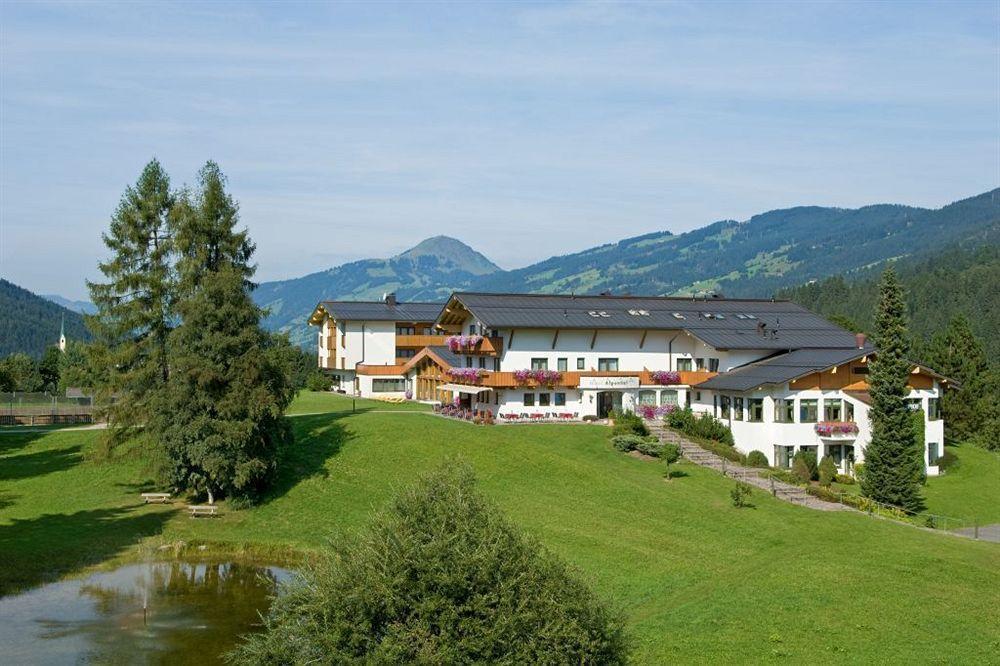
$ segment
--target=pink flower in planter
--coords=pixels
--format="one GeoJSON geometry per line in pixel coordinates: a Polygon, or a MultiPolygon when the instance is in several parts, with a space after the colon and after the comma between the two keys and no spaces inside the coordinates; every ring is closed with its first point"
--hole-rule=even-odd
{"type": "Polygon", "coordinates": [[[674,371],[668,371],[658,370],[650,373],[650,378],[655,384],[664,385],[673,385],[680,384],[680,376],[678,372],[674,371]]]}
{"type": "Polygon", "coordinates": [[[485,376],[486,371],[480,368],[450,368],[447,372],[452,378],[469,382],[477,382],[485,376]]]}

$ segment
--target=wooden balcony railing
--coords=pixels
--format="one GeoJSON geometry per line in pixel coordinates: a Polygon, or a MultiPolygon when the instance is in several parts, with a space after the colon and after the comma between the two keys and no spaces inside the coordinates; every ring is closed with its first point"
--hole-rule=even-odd
{"type": "MultiPolygon", "coordinates": [[[[448,336],[424,335],[396,335],[396,348],[420,348],[430,346],[448,346],[448,336]]],[[[488,337],[475,345],[461,348],[457,353],[463,354],[497,356],[502,353],[502,337],[488,337]]]]}
{"type": "Polygon", "coordinates": [[[408,348],[420,348],[428,346],[442,346],[446,345],[447,336],[433,335],[396,335],[396,339],[395,343],[397,348],[403,347],[408,348]]]}

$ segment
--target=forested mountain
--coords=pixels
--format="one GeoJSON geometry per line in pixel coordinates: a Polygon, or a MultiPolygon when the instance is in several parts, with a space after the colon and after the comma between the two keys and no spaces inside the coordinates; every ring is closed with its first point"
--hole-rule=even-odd
{"type": "MultiPolygon", "coordinates": [[[[973,333],[982,342],[988,359],[1000,360],[1000,246],[996,243],[969,247],[955,246],[944,251],[898,262],[897,269],[905,289],[910,321],[909,329],[918,344],[916,351],[936,333],[945,329],[950,321],[958,314],[966,315],[973,333]]],[[[878,298],[877,271],[869,269],[851,281],[838,276],[779,292],[779,296],[789,298],[818,313],[833,317],[845,317],[856,323],[861,330],[872,331],[873,315],[878,298]]]]}
{"type": "Polygon", "coordinates": [[[62,318],[65,317],[65,330],[67,338],[71,340],[87,340],[89,336],[80,314],[63,307],[0,278],[0,358],[16,352],[23,352],[37,358],[41,357],[47,347],[58,343],[62,318]]]}
{"type": "Polygon", "coordinates": [[[745,222],[721,221],[695,231],[674,235],[666,231],[644,235],[569,255],[554,257],[534,265],[476,280],[471,287],[484,291],[528,291],[544,293],[596,293],[607,290],[616,293],[676,295],[713,291],[729,296],[768,296],[781,288],[878,264],[888,259],[918,254],[950,244],[1000,242],[1000,189],[933,210],[896,205],[875,205],[857,209],[802,207],[766,212],[745,222]]]}
{"type": "Polygon", "coordinates": [[[82,300],[72,300],[56,294],[43,294],[42,297],[68,309],[81,314],[94,314],[97,308],[90,301],[82,300]]]}
{"type": "Polygon", "coordinates": [[[288,332],[293,342],[302,343],[313,340],[305,321],[320,300],[379,300],[386,292],[395,292],[401,300],[443,301],[453,290],[466,287],[477,277],[501,270],[484,256],[456,239],[439,235],[425,240],[409,250],[389,259],[370,259],[350,263],[299,278],[282,281],[262,283],[254,293],[256,302],[270,311],[263,324],[270,329],[288,332]]]}

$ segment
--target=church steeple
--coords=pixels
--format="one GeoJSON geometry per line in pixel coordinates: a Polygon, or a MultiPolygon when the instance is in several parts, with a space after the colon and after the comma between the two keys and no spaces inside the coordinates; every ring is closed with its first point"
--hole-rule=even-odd
{"type": "Polygon", "coordinates": [[[62,316],[59,341],[58,345],[61,352],[65,352],[67,342],[65,334],[65,315],[62,316]]]}

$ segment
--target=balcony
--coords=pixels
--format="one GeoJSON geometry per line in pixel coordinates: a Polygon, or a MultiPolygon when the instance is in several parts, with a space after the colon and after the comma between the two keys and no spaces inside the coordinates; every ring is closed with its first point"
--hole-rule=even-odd
{"type": "Polygon", "coordinates": [[[435,335],[396,335],[395,343],[397,348],[422,348],[428,346],[442,346],[446,345],[447,336],[435,335]]]}
{"type": "Polygon", "coordinates": [[[457,347],[452,350],[459,354],[498,356],[502,350],[502,337],[484,337],[475,344],[456,345],[448,340],[459,340],[462,336],[418,335],[396,335],[396,349],[403,348],[421,348],[429,346],[457,347]]]}
{"type": "Polygon", "coordinates": [[[858,427],[856,423],[852,421],[823,421],[815,424],[814,429],[817,435],[822,439],[835,440],[852,440],[856,438],[858,433],[858,427]]]}

